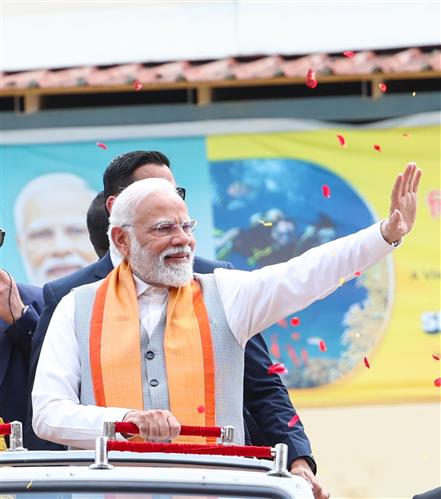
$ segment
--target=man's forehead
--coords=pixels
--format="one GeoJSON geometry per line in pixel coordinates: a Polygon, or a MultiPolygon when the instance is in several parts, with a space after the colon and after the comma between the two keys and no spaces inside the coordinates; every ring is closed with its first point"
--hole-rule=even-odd
{"type": "Polygon", "coordinates": [[[137,168],[133,173],[133,180],[137,181],[142,180],[149,178],[162,178],[171,182],[176,185],[174,177],[169,167],[164,164],[160,165],[152,163],[148,163],[137,168]]]}
{"type": "Polygon", "coordinates": [[[142,201],[137,212],[136,217],[143,223],[148,223],[150,224],[159,223],[163,221],[176,222],[189,218],[186,204],[182,200],[177,194],[168,192],[155,192],[142,201]]]}

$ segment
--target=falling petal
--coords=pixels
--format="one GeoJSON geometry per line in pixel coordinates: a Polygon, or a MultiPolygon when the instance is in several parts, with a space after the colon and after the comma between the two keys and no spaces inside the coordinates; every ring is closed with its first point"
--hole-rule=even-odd
{"type": "Polygon", "coordinates": [[[301,363],[301,362],[294,347],[292,345],[288,345],[287,348],[288,354],[292,363],[295,367],[300,367],[301,363]]]}
{"type": "Polygon", "coordinates": [[[134,87],[136,91],[140,91],[143,87],[142,83],[138,80],[135,80],[133,84],[134,87]]]}
{"type": "Polygon", "coordinates": [[[341,286],[345,283],[345,280],[342,276],[339,280],[339,281],[338,285],[341,286]]]}
{"type": "Polygon", "coordinates": [[[343,135],[337,134],[337,138],[339,142],[341,147],[346,148],[347,146],[345,138],[343,135]]]}
{"type": "Polygon", "coordinates": [[[434,385],[437,387],[441,387],[441,378],[438,378],[434,380],[434,385]]]}
{"type": "Polygon", "coordinates": [[[319,348],[321,352],[325,352],[327,351],[327,347],[325,341],[323,340],[321,340],[319,344],[319,348]]]}
{"type": "Polygon", "coordinates": [[[299,416],[297,414],[291,418],[291,419],[288,423],[288,427],[290,427],[290,428],[294,426],[299,420],[299,416]]]}
{"type": "Polygon", "coordinates": [[[354,276],[359,277],[361,274],[361,272],[357,271],[354,273],[354,276]]]}
{"type": "Polygon", "coordinates": [[[433,359],[439,361],[441,357],[439,356],[441,355],[433,354],[432,355],[433,359]]]}
{"type": "Polygon", "coordinates": [[[276,336],[272,336],[271,341],[271,345],[270,350],[273,356],[277,358],[280,358],[281,356],[280,348],[276,336]]]}
{"type": "Polygon", "coordinates": [[[300,334],[298,333],[292,333],[291,336],[292,339],[296,341],[298,341],[300,338],[300,334]]]}
{"type": "Polygon", "coordinates": [[[322,193],[325,198],[330,198],[331,196],[331,191],[329,186],[325,184],[323,185],[322,186],[322,193]]]}
{"type": "Polygon", "coordinates": [[[315,71],[311,69],[309,70],[308,71],[306,77],[306,85],[310,88],[314,88],[317,86],[318,82],[315,76],[315,71]]]}
{"type": "Polygon", "coordinates": [[[355,53],[355,52],[348,50],[349,51],[344,51],[343,54],[345,57],[350,58],[354,57],[355,53]]]}
{"type": "Polygon", "coordinates": [[[96,143],[97,147],[98,147],[104,150],[106,150],[109,148],[106,145],[106,144],[98,142],[96,143]]]}
{"type": "Polygon", "coordinates": [[[387,85],[384,83],[380,83],[378,86],[381,91],[381,92],[385,93],[387,90],[387,85]]]}
{"type": "Polygon", "coordinates": [[[302,349],[301,352],[301,356],[303,361],[305,365],[307,364],[309,360],[309,356],[307,351],[306,349],[302,349]]]}
{"type": "Polygon", "coordinates": [[[294,317],[292,318],[291,318],[290,322],[291,326],[295,327],[301,324],[299,323],[301,322],[299,317],[294,317]]]}
{"type": "Polygon", "coordinates": [[[382,150],[381,146],[378,144],[374,144],[373,147],[376,151],[381,152],[382,150]]]}
{"type": "Polygon", "coordinates": [[[283,328],[287,328],[288,327],[288,323],[286,319],[282,319],[282,320],[276,322],[276,324],[283,328]]]}
{"type": "Polygon", "coordinates": [[[366,368],[370,368],[370,364],[368,358],[366,357],[364,357],[364,363],[366,367],[366,368]]]}
{"type": "Polygon", "coordinates": [[[274,363],[276,364],[272,364],[268,369],[268,374],[285,374],[289,372],[283,363],[274,363]]]}
{"type": "Polygon", "coordinates": [[[205,407],[203,405],[199,405],[197,408],[198,413],[202,414],[205,413],[205,407]]]}

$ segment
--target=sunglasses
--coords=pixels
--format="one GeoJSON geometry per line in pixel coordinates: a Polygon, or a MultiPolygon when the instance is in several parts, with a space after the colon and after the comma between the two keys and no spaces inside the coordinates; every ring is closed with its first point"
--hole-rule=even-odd
{"type": "Polygon", "coordinates": [[[183,199],[181,200],[185,200],[186,193],[186,189],[182,187],[178,186],[177,188],[176,186],[176,191],[178,195],[183,199]]]}

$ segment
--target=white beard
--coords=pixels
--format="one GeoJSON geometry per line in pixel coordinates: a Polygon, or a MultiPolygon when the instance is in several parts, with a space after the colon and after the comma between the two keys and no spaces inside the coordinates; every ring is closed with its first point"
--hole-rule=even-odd
{"type": "Polygon", "coordinates": [[[163,285],[167,287],[181,287],[186,285],[192,280],[193,274],[193,266],[194,254],[189,246],[184,246],[169,248],[165,250],[159,255],[153,252],[149,249],[141,246],[134,233],[131,238],[131,254],[129,260],[132,269],[135,275],[143,281],[147,283],[151,283],[163,285]],[[189,255],[189,259],[185,262],[172,264],[165,264],[165,256],[179,253],[185,253],[189,255]]]}

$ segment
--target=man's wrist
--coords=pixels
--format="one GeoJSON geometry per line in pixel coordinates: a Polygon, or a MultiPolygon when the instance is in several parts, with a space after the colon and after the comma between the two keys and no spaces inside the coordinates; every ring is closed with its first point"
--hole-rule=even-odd
{"type": "Polygon", "coordinates": [[[291,471],[293,467],[298,466],[306,465],[310,468],[314,475],[316,474],[317,470],[317,466],[315,460],[310,456],[299,456],[292,461],[290,465],[290,469],[291,471]]]}
{"type": "Polygon", "coordinates": [[[382,221],[380,225],[380,229],[383,239],[389,244],[394,247],[397,247],[401,242],[401,238],[397,239],[390,235],[388,229],[388,223],[387,219],[382,221]]]}

